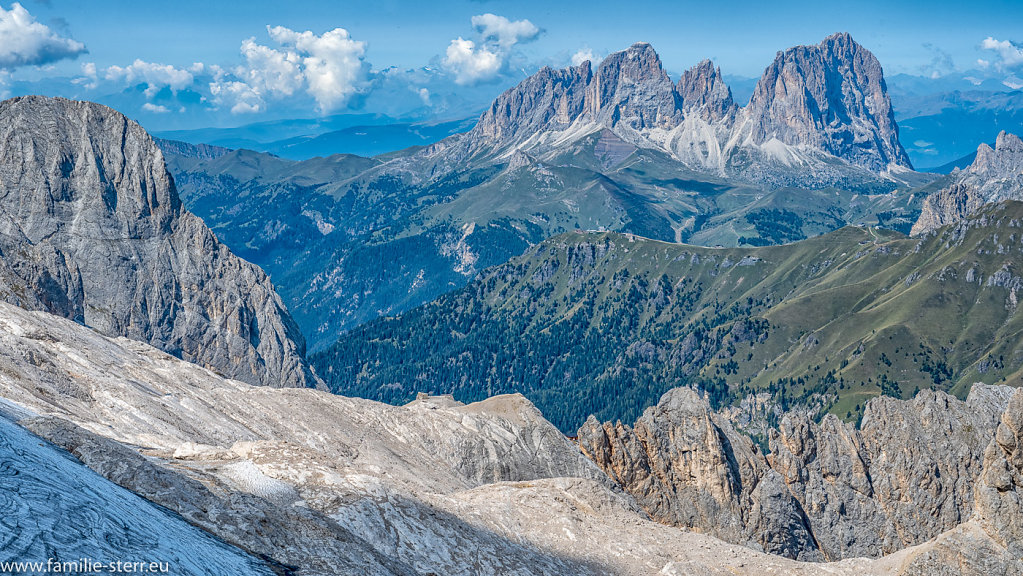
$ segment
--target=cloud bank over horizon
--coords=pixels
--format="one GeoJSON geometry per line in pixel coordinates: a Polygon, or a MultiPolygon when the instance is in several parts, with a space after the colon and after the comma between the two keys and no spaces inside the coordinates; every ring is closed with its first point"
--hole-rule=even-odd
{"type": "MultiPolygon", "coordinates": [[[[573,41],[561,40],[565,30],[586,32],[585,13],[570,21],[560,20],[525,3],[515,11],[546,14],[547,22],[501,14],[501,9],[485,12],[470,4],[433,29],[412,15],[380,15],[379,20],[330,18],[323,28],[283,21],[287,15],[264,10],[271,22],[252,26],[235,26],[223,34],[215,23],[188,41],[202,48],[185,61],[162,48],[162,42],[120,42],[119,49],[90,52],[94,30],[63,13],[55,3],[36,3],[31,12],[20,3],[0,7],[0,95],[40,93],[100,101],[160,126],[226,124],[287,117],[314,117],[346,112],[364,112],[408,118],[459,118],[474,114],[505,89],[544,66],[576,66],[587,60],[597,66],[602,56],[630,45],[592,45],[591,40],[605,41],[593,33],[573,41]],[[417,66],[394,66],[397,34],[423,35],[428,28],[430,37],[416,45],[417,66]],[[404,32],[394,31],[386,42],[373,26],[403,20],[404,32]],[[231,42],[233,52],[206,50],[207,44],[231,42]],[[90,53],[89,62],[72,62],[90,53]],[[555,24],[558,30],[547,32],[546,24],[555,24]],[[73,31],[87,34],[77,39],[73,31]]],[[[1023,89],[1023,44],[999,34],[974,35],[972,59],[933,42],[920,42],[916,63],[900,70],[929,79],[965,78],[978,86],[985,78],[1008,89],[1023,89]],[[970,62],[965,68],[955,63],[970,62]]],[[[187,30],[188,18],[182,23],[151,22],[155,29],[187,30]]],[[[669,74],[677,78],[682,69],[703,57],[671,66],[664,55],[669,74]]],[[[701,51],[730,49],[724,38],[719,46],[705,43],[696,47],[701,51]]],[[[632,31],[643,36],[660,24],[658,20],[632,31]]],[[[658,50],[678,50],[670,42],[662,49],[663,39],[650,38],[658,50]]],[[[778,42],[774,50],[811,41],[801,38],[788,44],[778,42]]],[[[180,7],[186,18],[194,17],[187,6],[180,7]]],[[[856,36],[873,50],[872,40],[856,36]]],[[[268,7],[255,1],[254,11],[268,7]]],[[[705,55],[718,62],[716,54],[705,55]]]]}

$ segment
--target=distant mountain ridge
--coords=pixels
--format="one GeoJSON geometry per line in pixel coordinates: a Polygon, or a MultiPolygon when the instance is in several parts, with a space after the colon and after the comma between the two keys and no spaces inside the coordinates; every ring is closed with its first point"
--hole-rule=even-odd
{"type": "Polygon", "coordinates": [[[334,115],[322,120],[300,120],[267,122],[232,128],[167,131],[157,134],[167,141],[178,141],[192,145],[231,149],[247,149],[268,153],[294,160],[304,160],[316,157],[325,157],[340,153],[364,156],[372,156],[429,144],[472,128],[477,117],[440,121],[416,121],[369,114],[334,115]]]}
{"type": "Polygon", "coordinates": [[[471,130],[420,148],[368,158],[337,156],[295,163],[273,156],[240,151],[205,161],[167,153],[185,202],[237,253],[268,270],[315,351],[330,345],[347,329],[380,316],[402,312],[463,285],[486,267],[500,264],[542,240],[574,229],[622,231],[660,240],[710,245],[779,244],[834,230],[848,223],[886,225],[906,232],[918,216],[919,189],[937,177],[911,172],[899,142],[879,63],[847,34],[838,34],[818,45],[782,51],[759,83],[750,105],[738,107],[718,68],[704,60],[673,83],[650,44],[639,44],[605,58],[600,64],[541,70],[498,97],[471,130]]]}
{"type": "Polygon", "coordinates": [[[676,86],[672,83],[653,48],[643,42],[607,57],[594,69],[589,62],[562,70],[544,68],[498,98],[471,132],[442,148],[472,158],[480,155],[505,156],[515,149],[539,156],[605,128],[630,144],[667,151],[686,166],[729,176],[787,181],[776,165],[813,167],[822,186],[837,179],[841,171],[829,158],[838,158],[853,168],[877,174],[912,170],[910,160],[898,139],[898,130],[879,61],[848,34],[834,34],[816,46],[799,46],[780,52],[759,81],[747,107],[736,106],[719,70],[706,60],[684,73],[676,86]]]}

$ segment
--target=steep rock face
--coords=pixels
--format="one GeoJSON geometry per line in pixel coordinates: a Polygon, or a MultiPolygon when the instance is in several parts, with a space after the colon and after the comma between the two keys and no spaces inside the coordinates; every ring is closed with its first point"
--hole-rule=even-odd
{"type": "Polygon", "coordinates": [[[923,390],[910,402],[881,397],[868,402],[860,430],[829,415],[818,425],[804,416],[786,416],[778,432],[771,435],[770,463],[785,479],[786,485],[807,514],[817,542],[825,557],[879,556],[925,541],[966,521],[972,513],[974,480],[980,475],[982,454],[1010,392],[1008,388],[976,386],[965,403],[939,391],[923,390]]]}
{"type": "Polygon", "coordinates": [[[620,127],[625,133],[632,134],[651,128],[669,129],[678,125],[682,118],[672,83],[663,69],[659,57],[649,44],[637,43],[627,50],[610,55],[593,72],[588,61],[576,67],[558,70],[546,67],[498,97],[467,137],[470,149],[475,151],[512,146],[528,146],[546,132],[555,134],[569,130],[577,120],[588,126],[620,127]]]}
{"type": "Polygon", "coordinates": [[[482,116],[470,135],[477,145],[523,140],[540,131],[564,129],[583,113],[586,88],[593,76],[588,60],[577,67],[560,70],[545,67],[516,86],[500,95],[482,116]]]}
{"type": "Polygon", "coordinates": [[[820,45],[795,47],[780,53],[764,73],[757,85],[746,112],[749,120],[749,135],[755,144],[762,144],[775,138],[788,145],[802,145],[823,151],[876,172],[894,167],[911,168],[910,160],[898,140],[898,131],[880,64],[872,54],[858,44],[847,34],[837,34],[826,38],[820,45]]]}
{"type": "Polygon", "coordinates": [[[1023,141],[1017,136],[1003,131],[998,136],[993,150],[988,144],[980,144],[974,162],[964,170],[953,172],[950,184],[924,201],[919,218],[912,228],[912,235],[922,234],[962,219],[978,211],[987,204],[1010,200],[1023,200],[1023,141]]]}
{"type": "Polygon", "coordinates": [[[774,63],[765,70],[748,107],[738,108],[719,70],[708,59],[686,71],[674,86],[652,47],[644,42],[608,56],[592,72],[589,63],[558,71],[545,68],[500,96],[466,137],[427,150],[425,157],[463,159],[469,155],[519,148],[538,154],[555,153],[560,147],[605,128],[634,145],[668,151],[685,166],[758,182],[779,185],[799,182],[813,186],[875,178],[882,172],[911,170],[910,160],[899,142],[897,128],[880,65],[876,58],[847,34],[835,34],[816,46],[799,46],[779,53],[774,63]],[[844,160],[848,165],[835,164],[831,156],[844,160]]]}
{"type": "Polygon", "coordinates": [[[731,91],[723,79],[720,68],[715,68],[711,60],[704,60],[697,65],[684,72],[677,86],[677,92],[681,101],[683,113],[688,117],[695,114],[707,122],[718,122],[732,120],[738,108],[733,100],[731,91]]]}
{"type": "Polygon", "coordinates": [[[713,413],[707,403],[690,389],[678,388],[665,394],[657,406],[648,409],[632,428],[620,424],[599,424],[592,416],[579,431],[578,440],[585,454],[637,499],[638,503],[657,521],[702,531],[732,542],[763,548],[767,552],[800,559],[821,560],[799,510],[777,473],[773,472],[749,438],[736,432],[727,421],[713,413]]]}
{"type": "MultiPolygon", "coordinates": [[[[994,439],[987,447],[983,456],[984,470],[976,489],[976,515],[981,525],[1017,559],[1023,559],[1023,390],[1017,390],[1010,400],[1008,406],[997,425],[994,439]]],[[[1023,574],[1023,566],[1018,571],[1023,574]]]]}
{"type": "Polygon", "coordinates": [[[220,373],[252,383],[276,386],[309,386],[317,381],[303,360],[304,340],[264,272],[233,255],[198,218],[184,210],[157,146],[141,127],[109,108],[89,103],[25,96],[0,103],[0,297],[19,306],[48,311],[89,325],[105,334],[120,335],[147,342],[184,359],[217,369],[220,373]]]}
{"type": "Polygon", "coordinates": [[[1012,391],[1006,387],[976,386],[965,403],[941,392],[923,391],[911,402],[878,397],[868,404],[860,430],[827,415],[819,425],[803,415],[788,414],[769,438],[771,453],[765,458],[745,435],[737,433],[693,392],[670,391],[631,428],[588,421],[578,433],[583,451],[636,498],[638,502],[655,520],[705,531],[735,543],[755,543],[768,551],[801,559],[837,559],[861,556],[878,556],[921,543],[968,521],[973,511],[973,490],[982,469],[982,456],[1012,391]]]}
{"type": "Polygon", "coordinates": [[[673,85],[653,48],[647,43],[636,43],[627,50],[610,55],[601,62],[587,90],[586,99],[586,112],[600,124],[613,128],[619,126],[638,132],[647,129],[670,129],[678,125],[682,118],[673,85]]]}

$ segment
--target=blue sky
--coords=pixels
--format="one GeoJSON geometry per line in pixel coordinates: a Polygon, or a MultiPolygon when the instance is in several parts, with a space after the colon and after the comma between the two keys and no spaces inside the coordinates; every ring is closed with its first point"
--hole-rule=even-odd
{"type": "Polygon", "coordinates": [[[989,78],[1012,85],[1023,84],[1023,3],[1018,0],[978,0],[967,4],[940,0],[896,2],[777,2],[745,0],[657,1],[417,1],[379,0],[368,2],[251,0],[244,3],[215,1],[133,2],[125,0],[26,0],[18,5],[0,0],[0,91],[9,96],[32,92],[104,101],[156,128],[238,124],[267,119],[362,111],[428,117],[452,117],[470,114],[503,90],[543,65],[562,67],[586,57],[598,58],[641,40],[652,43],[672,76],[703,58],[712,58],[727,75],[757,77],[779,50],[798,44],[816,43],[833,32],[846,31],[878,56],[888,76],[901,73],[922,76],[989,78]]]}

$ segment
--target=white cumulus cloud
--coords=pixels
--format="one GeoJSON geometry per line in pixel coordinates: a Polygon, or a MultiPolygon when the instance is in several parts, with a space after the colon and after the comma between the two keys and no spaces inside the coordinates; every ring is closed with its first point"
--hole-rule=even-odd
{"type": "Polygon", "coordinates": [[[258,93],[276,96],[290,96],[302,87],[303,81],[300,58],[294,52],[284,52],[257,44],[253,37],[242,42],[241,51],[246,60],[246,67],[239,70],[239,75],[252,89],[258,93]]]}
{"type": "Polygon", "coordinates": [[[998,55],[998,59],[995,64],[999,69],[1014,68],[1023,65],[1023,47],[1016,43],[1008,40],[998,40],[988,36],[981,44],[982,49],[994,51],[998,55]]]}
{"type": "Polygon", "coordinates": [[[471,20],[473,26],[480,34],[484,41],[495,42],[500,49],[508,50],[517,43],[536,39],[542,31],[528,20],[511,21],[507,18],[490,13],[486,14],[473,16],[471,20]]]}
{"type": "Polygon", "coordinates": [[[541,34],[542,30],[527,20],[512,21],[502,16],[488,13],[471,17],[471,22],[479,37],[477,41],[460,37],[451,41],[446,50],[442,64],[448,72],[454,74],[456,84],[469,85],[487,81],[497,77],[505,66],[513,48],[517,44],[534,40],[541,34]]]}
{"type": "Polygon", "coordinates": [[[451,72],[455,74],[455,82],[464,85],[489,80],[497,76],[503,65],[503,58],[496,53],[483,46],[477,48],[474,42],[460,37],[452,41],[446,51],[444,66],[451,72]]]}
{"type": "Polygon", "coordinates": [[[319,36],[310,31],[298,32],[282,26],[266,27],[272,40],[279,44],[279,48],[260,45],[252,37],[242,43],[241,50],[247,64],[236,68],[230,73],[219,70],[209,88],[216,102],[229,104],[233,113],[244,113],[264,111],[268,100],[291,96],[304,89],[316,102],[321,113],[344,107],[354,95],[364,92],[369,86],[367,79],[369,67],[365,60],[365,42],[353,40],[345,29],[338,27],[319,36]]]}
{"type": "Polygon", "coordinates": [[[309,31],[299,33],[284,27],[279,26],[269,30],[271,37],[282,45],[294,48],[301,57],[309,92],[316,100],[322,111],[328,111],[343,105],[355,94],[365,89],[367,66],[364,62],[365,52],[365,43],[351,39],[346,29],[338,28],[318,36],[309,31]]]}
{"type": "Polygon", "coordinates": [[[9,11],[0,6],[0,68],[10,69],[28,65],[43,65],[69,58],[74,58],[87,51],[84,44],[58,35],[45,25],[40,23],[19,3],[13,3],[9,11]]]}
{"type": "Polygon", "coordinates": [[[249,84],[239,81],[225,81],[220,80],[210,83],[210,92],[216,103],[228,103],[233,114],[257,113],[265,110],[265,102],[262,96],[249,84]]]}
{"type": "Polygon", "coordinates": [[[571,62],[573,66],[578,66],[587,61],[594,65],[598,63],[600,59],[596,57],[592,50],[588,48],[584,48],[577,51],[571,58],[571,62]]]}
{"type": "Polygon", "coordinates": [[[170,110],[165,106],[161,105],[157,105],[147,102],[142,105],[142,110],[148,112],[154,113],[163,114],[170,112],[170,110]]]}
{"type": "Polygon", "coordinates": [[[129,83],[137,82],[146,84],[145,95],[150,99],[165,87],[177,92],[193,85],[194,77],[190,71],[177,68],[172,65],[147,62],[137,59],[130,65],[125,67],[111,66],[105,70],[105,79],[113,81],[122,80],[129,83]]]}

